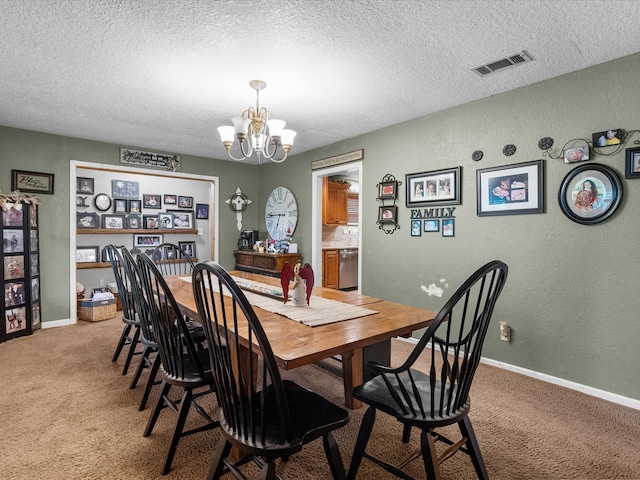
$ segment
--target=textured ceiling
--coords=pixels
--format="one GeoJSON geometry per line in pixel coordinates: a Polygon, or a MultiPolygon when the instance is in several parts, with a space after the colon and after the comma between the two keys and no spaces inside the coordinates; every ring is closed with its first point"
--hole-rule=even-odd
{"type": "Polygon", "coordinates": [[[436,0],[307,0],[0,0],[0,125],[140,147],[156,151],[227,159],[216,129],[255,103],[255,93],[247,84],[254,77],[269,84],[260,96],[261,104],[299,133],[291,154],[303,152],[378,129],[540,81],[640,51],[640,2],[633,0],[436,0]],[[482,78],[470,69],[513,54],[525,50],[536,60],[482,78]]]}

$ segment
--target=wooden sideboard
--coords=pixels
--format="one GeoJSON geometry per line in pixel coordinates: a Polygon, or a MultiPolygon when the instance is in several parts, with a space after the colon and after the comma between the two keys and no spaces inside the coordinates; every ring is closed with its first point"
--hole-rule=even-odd
{"type": "Polygon", "coordinates": [[[248,250],[244,251],[238,250],[234,252],[236,261],[235,268],[238,270],[267,275],[269,276],[280,277],[283,265],[287,262],[293,267],[297,263],[301,261],[301,254],[297,253],[277,254],[259,253],[248,250]]]}

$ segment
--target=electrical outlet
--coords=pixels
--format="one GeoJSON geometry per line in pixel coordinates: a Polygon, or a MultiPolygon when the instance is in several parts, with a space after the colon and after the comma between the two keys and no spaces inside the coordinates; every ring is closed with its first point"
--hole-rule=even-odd
{"type": "Polygon", "coordinates": [[[500,338],[501,340],[506,342],[510,342],[510,327],[504,321],[500,321],[500,338]]]}

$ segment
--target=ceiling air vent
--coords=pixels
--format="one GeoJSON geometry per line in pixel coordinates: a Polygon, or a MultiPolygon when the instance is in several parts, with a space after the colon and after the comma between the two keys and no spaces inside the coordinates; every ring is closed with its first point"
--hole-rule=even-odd
{"type": "Polygon", "coordinates": [[[502,59],[497,60],[484,65],[473,68],[472,70],[481,76],[485,76],[507,68],[533,61],[533,58],[524,50],[520,52],[502,59]]]}

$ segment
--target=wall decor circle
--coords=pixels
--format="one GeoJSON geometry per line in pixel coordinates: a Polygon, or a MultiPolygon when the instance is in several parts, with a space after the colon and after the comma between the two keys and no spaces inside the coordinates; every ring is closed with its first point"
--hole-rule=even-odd
{"type": "Polygon", "coordinates": [[[585,164],[570,171],[565,177],[561,185],[559,193],[559,203],[562,211],[569,219],[580,224],[591,225],[603,222],[613,215],[621,201],[623,192],[620,178],[612,168],[601,164],[585,164]]]}
{"type": "Polygon", "coordinates": [[[508,144],[504,146],[502,152],[505,156],[511,156],[515,154],[516,150],[516,146],[512,144],[508,144]]]}
{"type": "Polygon", "coordinates": [[[472,160],[476,161],[480,161],[483,157],[483,153],[481,150],[477,150],[472,153],[472,160]]]}
{"type": "Polygon", "coordinates": [[[539,149],[544,150],[548,150],[552,148],[554,143],[554,142],[553,138],[549,137],[544,137],[539,140],[538,145],[539,149]]]}

